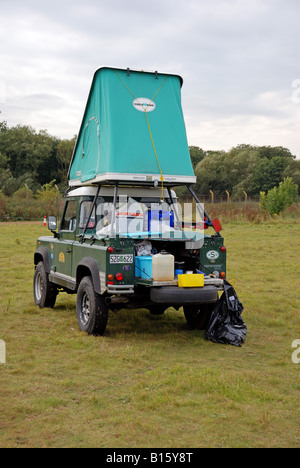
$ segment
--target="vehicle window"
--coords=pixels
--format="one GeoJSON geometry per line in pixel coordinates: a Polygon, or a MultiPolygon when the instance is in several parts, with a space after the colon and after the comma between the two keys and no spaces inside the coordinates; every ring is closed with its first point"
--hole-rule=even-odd
{"type": "Polygon", "coordinates": [[[61,225],[61,230],[68,231],[74,231],[76,227],[76,219],[77,203],[75,200],[71,200],[67,202],[67,204],[64,215],[61,225]]]}
{"type": "MultiPolygon", "coordinates": [[[[91,201],[85,201],[81,203],[80,210],[79,224],[79,228],[84,229],[86,226],[90,212],[93,202],[91,201]]],[[[91,216],[89,222],[88,229],[94,229],[96,225],[96,212],[95,208],[94,208],[91,216]]]]}
{"type": "Polygon", "coordinates": [[[97,225],[96,229],[98,235],[108,235],[115,231],[119,234],[141,232],[151,230],[158,230],[170,228],[174,230],[174,217],[171,213],[170,199],[163,202],[156,198],[134,198],[130,197],[119,197],[115,213],[111,197],[106,199],[102,204],[98,202],[97,211],[97,225]],[[152,220],[150,218],[152,213],[152,220]]]}
{"type": "Polygon", "coordinates": [[[104,201],[99,201],[97,207],[97,224],[96,228],[98,233],[105,234],[107,234],[111,232],[111,225],[114,213],[114,209],[113,204],[112,202],[104,201]]]}

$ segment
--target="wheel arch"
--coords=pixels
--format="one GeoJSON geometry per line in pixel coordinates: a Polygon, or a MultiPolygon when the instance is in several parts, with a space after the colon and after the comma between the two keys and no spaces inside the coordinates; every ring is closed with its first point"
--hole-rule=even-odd
{"type": "Polygon", "coordinates": [[[43,246],[40,246],[36,251],[34,255],[34,264],[36,267],[41,260],[44,264],[45,269],[46,273],[50,274],[50,256],[49,252],[47,248],[43,246]]]}
{"type": "Polygon", "coordinates": [[[96,293],[101,294],[100,271],[99,266],[97,262],[94,258],[89,257],[85,257],[78,263],[76,273],[76,279],[77,289],[82,279],[86,276],[91,276],[92,278],[94,289],[96,293]]]}

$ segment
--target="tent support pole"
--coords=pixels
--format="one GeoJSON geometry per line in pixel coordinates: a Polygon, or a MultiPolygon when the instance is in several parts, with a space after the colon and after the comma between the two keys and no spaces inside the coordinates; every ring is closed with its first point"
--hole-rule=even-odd
{"type": "MultiPolygon", "coordinates": [[[[116,217],[116,209],[118,193],[118,183],[116,180],[114,190],[113,207],[112,219],[111,226],[111,236],[113,236],[114,232],[114,228],[116,217]]],[[[115,233],[116,235],[116,232],[115,233]]]]}
{"type": "Polygon", "coordinates": [[[83,237],[88,228],[89,223],[92,215],[92,213],[96,204],[97,198],[98,198],[101,186],[102,185],[99,185],[95,196],[90,210],[89,215],[87,220],[86,225],[82,234],[83,237]]]}
{"type": "MultiPolygon", "coordinates": [[[[201,203],[197,196],[191,187],[187,185],[187,187],[189,191],[195,200],[197,205],[198,210],[201,217],[201,213],[200,210],[198,206],[198,204],[202,204],[201,203]]],[[[204,208],[203,211],[205,217],[208,222],[212,225],[212,222],[209,216],[205,210],[204,208]]],[[[218,237],[222,237],[221,236],[219,232],[216,232],[216,234],[218,237]]]]}
{"type": "Polygon", "coordinates": [[[174,200],[172,194],[171,188],[169,187],[167,187],[168,192],[170,200],[171,200],[172,208],[173,212],[174,212],[177,223],[179,223],[180,222],[177,210],[176,211],[174,200]]]}

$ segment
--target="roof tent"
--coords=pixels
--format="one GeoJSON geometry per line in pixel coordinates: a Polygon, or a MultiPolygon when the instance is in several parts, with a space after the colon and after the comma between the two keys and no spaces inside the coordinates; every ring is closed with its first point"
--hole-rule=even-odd
{"type": "Polygon", "coordinates": [[[176,75],[127,70],[104,67],[97,70],[94,76],[83,119],[73,154],[68,175],[70,186],[74,186],[120,182],[135,184],[153,183],[167,185],[191,184],[196,182],[190,157],[181,103],[181,94],[182,78],[176,75]]]}

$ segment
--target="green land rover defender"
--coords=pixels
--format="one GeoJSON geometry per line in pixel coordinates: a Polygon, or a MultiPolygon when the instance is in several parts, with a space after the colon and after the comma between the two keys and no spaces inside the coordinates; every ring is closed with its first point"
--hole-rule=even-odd
{"type": "Polygon", "coordinates": [[[219,221],[210,219],[192,188],[196,180],[190,156],[181,102],[181,88],[184,80],[178,75],[103,67],[95,72],[68,173],[68,188],[60,226],[54,217],[49,217],[48,225],[53,235],[39,238],[35,255],[34,295],[36,304],[41,307],[54,307],[58,292],[77,293],[77,317],[80,329],[90,334],[103,334],[107,324],[109,309],[132,308],[147,308],[153,314],[162,314],[168,307],[182,308],[188,323],[193,327],[204,328],[211,311],[218,299],[218,291],[223,290],[226,273],[226,254],[219,221]],[[178,202],[175,189],[185,185],[195,201],[183,205],[178,202]],[[215,230],[211,235],[206,228],[215,230]]]}

